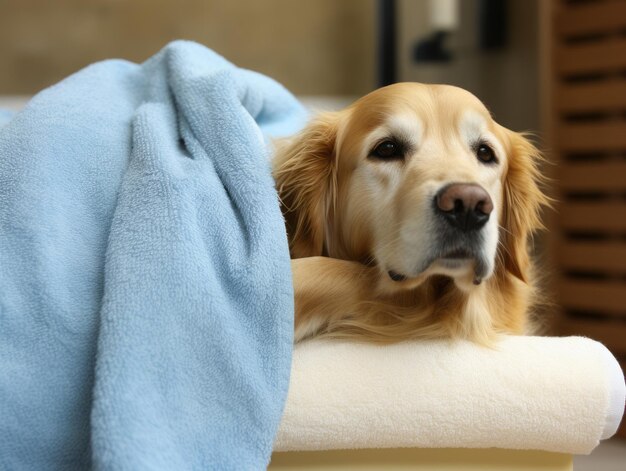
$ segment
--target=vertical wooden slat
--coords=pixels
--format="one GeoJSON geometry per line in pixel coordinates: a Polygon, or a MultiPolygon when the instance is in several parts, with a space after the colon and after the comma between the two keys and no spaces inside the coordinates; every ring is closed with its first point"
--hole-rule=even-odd
{"type": "MultiPolygon", "coordinates": [[[[560,297],[561,295],[561,303],[567,308],[579,311],[601,312],[607,316],[618,318],[626,322],[626,281],[612,280],[591,280],[565,279],[561,284],[560,297]]],[[[626,323],[624,330],[626,333],[626,323]]]]}
{"type": "MultiPolygon", "coordinates": [[[[558,249],[562,269],[569,272],[586,272],[610,274],[619,277],[626,269],[626,241],[617,240],[601,241],[579,241],[565,240],[558,249]]],[[[626,311],[626,304],[623,309],[626,311]]]]}
{"type": "Polygon", "coordinates": [[[556,99],[558,106],[558,110],[564,113],[576,113],[619,110],[626,107],[626,81],[619,78],[610,78],[605,80],[577,83],[562,83],[556,90],[556,99]]]}
{"type": "MultiPolygon", "coordinates": [[[[565,121],[560,122],[558,137],[561,149],[566,152],[620,151],[626,148],[626,121],[619,119],[608,122],[600,121],[595,121],[579,123],[572,123],[565,121]]],[[[626,59],[626,50],[624,56],[626,59]]]]}
{"type": "Polygon", "coordinates": [[[626,2],[622,1],[599,1],[581,5],[574,8],[564,8],[559,11],[555,18],[555,32],[560,38],[575,37],[596,33],[605,33],[608,31],[617,31],[626,27],[626,2]]]}
{"type": "Polygon", "coordinates": [[[626,201],[622,201],[618,199],[612,200],[586,201],[577,199],[573,200],[564,197],[560,207],[560,218],[562,228],[568,231],[602,233],[614,235],[620,234],[626,231],[626,201]]]}
{"type": "Polygon", "coordinates": [[[595,41],[589,44],[580,44],[561,46],[558,50],[555,60],[558,72],[563,75],[589,74],[594,73],[602,73],[618,71],[626,67],[626,38],[617,36],[603,41],[595,41]]]}
{"type": "Polygon", "coordinates": [[[613,193],[618,194],[624,189],[624,180],[626,177],[626,159],[614,160],[596,162],[598,161],[575,163],[562,163],[560,172],[561,186],[566,192],[582,192],[613,193]]]}

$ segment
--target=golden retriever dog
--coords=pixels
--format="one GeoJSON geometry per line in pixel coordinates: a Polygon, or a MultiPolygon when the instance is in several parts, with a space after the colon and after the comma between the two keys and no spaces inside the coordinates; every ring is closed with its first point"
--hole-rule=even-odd
{"type": "Polygon", "coordinates": [[[296,306],[295,341],[317,335],[355,338],[386,342],[418,338],[464,338],[488,345],[497,332],[520,334],[530,331],[529,312],[536,296],[529,242],[530,234],[541,227],[539,211],[549,201],[542,191],[541,154],[525,136],[498,125],[483,104],[469,92],[452,86],[400,83],[376,90],[342,111],[320,115],[295,137],[277,143],[273,172],[286,221],[291,251],[296,306]]]}

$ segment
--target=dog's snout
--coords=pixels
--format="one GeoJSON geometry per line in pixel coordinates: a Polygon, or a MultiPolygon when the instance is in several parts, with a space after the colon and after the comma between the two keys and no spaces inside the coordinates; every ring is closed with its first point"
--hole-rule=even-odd
{"type": "Polygon", "coordinates": [[[489,215],[493,210],[493,203],[489,195],[485,189],[476,184],[455,183],[446,186],[439,191],[435,197],[435,207],[446,219],[450,224],[459,229],[465,231],[477,230],[483,227],[489,219],[489,215]]]}

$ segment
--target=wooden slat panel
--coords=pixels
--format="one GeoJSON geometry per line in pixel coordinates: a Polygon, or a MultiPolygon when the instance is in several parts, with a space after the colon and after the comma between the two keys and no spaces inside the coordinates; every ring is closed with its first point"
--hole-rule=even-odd
{"type": "MultiPolygon", "coordinates": [[[[605,273],[613,273],[626,274],[626,241],[619,241],[579,242],[564,241],[559,248],[559,260],[562,267],[567,270],[594,271],[605,273]]],[[[624,309],[626,312],[626,305],[624,309]]]]}
{"type": "Polygon", "coordinates": [[[553,252],[560,271],[566,273],[557,280],[559,299],[566,316],[562,331],[567,334],[585,335],[605,343],[622,361],[626,360],[626,244],[626,200],[621,197],[626,191],[626,159],[620,158],[626,151],[626,78],[626,11],[626,0],[605,0],[590,2],[560,2],[553,11],[551,69],[554,79],[552,90],[553,145],[562,156],[556,181],[563,196],[554,224],[559,226],[558,244],[554,244],[553,252]],[[569,232],[594,233],[617,236],[606,240],[574,240],[567,237],[569,232]],[[574,272],[607,275],[607,279],[575,276],[574,272]],[[572,154],[588,154],[585,160],[572,161],[567,157],[572,154]],[[583,198],[585,193],[599,194],[605,197],[583,198]],[[576,311],[587,315],[576,316],[576,311]],[[576,76],[580,80],[568,80],[576,76]]]}
{"type": "Polygon", "coordinates": [[[589,151],[622,150],[626,149],[626,122],[622,121],[608,121],[610,122],[590,123],[562,123],[557,131],[559,140],[558,143],[562,151],[575,151],[582,152],[589,151]]]}
{"type": "Polygon", "coordinates": [[[604,281],[563,279],[561,282],[559,291],[562,305],[566,308],[581,310],[600,311],[607,314],[620,316],[626,319],[626,281],[618,281],[608,280],[604,281]]]}
{"type": "Polygon", "coordinates": [[[560,47],[556,53],[556,70],[562,75],[608,72],[618,72],[626,67],[626,38],[622,37],[612,37],[605,40],[595,42],[588,44],[565,46],[560,47]]]}
{"type": "Polygon", "coordinates": [[[578,163],[566,163],[561,166],[559,178],[562,188],[566,191],[590,191],[613,192],[626,192],[626,160],[606,161],[578,163]]]}
{"type": "Polygon", "coordinates": [[[626,2],[620,1],[606,1],[560,9],[555,18],[555,31],[557,35],[567,37],[598,33],[609,31],[618,31],[626,27],[626,2]]]}
{"type": "Polygon", "coordinates": [[[563,227],[567,230],[581,231],[612,232],[622,232],[626,231],[626,202],[609,200],[611,201],[585,202],[568,202],[561,205],[560,212],[560,220],[563,227]]]}
{"type": "Polygon", "coordinates": [[[568,319],[567,323],[563,326],[562,333],[565,335],[580,335],[592,338],[599,341],[609,348],[615,355],[626,353],[626,345],[623,340],[626,338],[626,322],[622,322],[618,320],[604,321],[599,321],[572,319],[568,319]]]}
{"type": "Polygon", "coordinates": [[[573,84],[562,83],[555,89],[555,103],[559,111],[567,113],[621,110],[626,108],[626,80],[611,79],[591,83],[573,84]]]}

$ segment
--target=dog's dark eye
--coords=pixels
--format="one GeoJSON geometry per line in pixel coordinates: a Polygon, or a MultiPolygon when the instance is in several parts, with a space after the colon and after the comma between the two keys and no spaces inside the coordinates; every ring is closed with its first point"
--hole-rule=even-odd
{"type": "Polygon", "coordinates": [[[370,155],[377,158],[386,160],[393,159],[399,159],[403,158],[403,152],[399,144],[391,140],[385,140],[376,146],[372,151],[370,155]]]}
{"type": "Polygon", "coordinates": [[[497,161],[495,154],[492,148],[488,145],[484,143],[479,143],[476,149],[476,155],[479,160],[484,163],[496,163],[497,161]]]}

